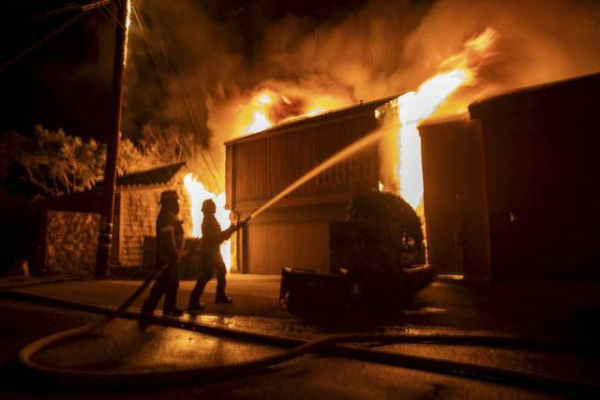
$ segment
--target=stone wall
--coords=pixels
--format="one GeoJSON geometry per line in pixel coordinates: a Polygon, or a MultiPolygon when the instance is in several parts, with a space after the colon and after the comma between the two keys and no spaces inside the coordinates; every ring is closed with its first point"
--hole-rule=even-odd
{"type": "Polygon", "coordinates": [[[46,261],[45,266],[48,271],[59,273],[72,273],[88,275],[92,274],[95,266],[99,227],[100,215],[96,214],[58,211],[49,211],[47,215],[46,250],[46,261]]]}

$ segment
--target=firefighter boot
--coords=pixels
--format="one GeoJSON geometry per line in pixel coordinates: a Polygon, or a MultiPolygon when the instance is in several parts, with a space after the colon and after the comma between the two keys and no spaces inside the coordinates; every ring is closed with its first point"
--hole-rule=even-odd
{"type": "Polygon", "coordinates": [[[218,295],[215,300],[215,304],[232,304],[233,301],[232,298],[227,296],[223,294],[224,295],[218,295]]]}
{"type": "Polygon", "coordinates": [[[205,308],[205,304],[200,302],[196,302],[194,303],[190,302],[190,303],[188,306],[188,313],[193,314],[197,314],[202,312],[205,308]]]}

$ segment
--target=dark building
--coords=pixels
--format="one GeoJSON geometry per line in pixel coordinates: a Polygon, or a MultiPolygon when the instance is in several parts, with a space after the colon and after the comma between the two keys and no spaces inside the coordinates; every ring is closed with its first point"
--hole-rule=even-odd
{"type": "Polygon", "coordinates": [[[427,123],[419,128],[421,139],[424,188],[424,208],[426,224],[428,258],[438,274],[465,274],[469,279],[490,280],[489,231],[483,177],[483,167],[481,133],[478,124],[465,118],[427,123]]]}
{"type": "Polygon", "coordinates": [[[600,280],[600,208],[600,191],[597,186],[600,164],[597,154],[600,144],[600,124],[597,116],[600,93],[600,73],[575,79],[533,87],[498,96],[473,104],[469,108],[472,121],[458,120],[427,124],[421,128],[425,194],[425,208],[430,260],[444,272],[464,272],[467,278],[500,280],[565,279],[600,280]]]}

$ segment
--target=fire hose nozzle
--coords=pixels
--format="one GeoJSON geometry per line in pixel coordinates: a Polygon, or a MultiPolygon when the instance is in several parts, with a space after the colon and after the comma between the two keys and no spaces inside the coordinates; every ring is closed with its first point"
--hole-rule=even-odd
{"type": "Polygon", "coordinates": [[[251,217],[252,216],[250,216],[239,222],[230,228],[230,229],[234,229],[230,232],[232,233],[236,231],[241,229],[243,227],[250,221],[251,217]]]}
{"type": "Polygon", "coordinates": [[[246,225],[251,219],[251,216],[248,216],[248,217],[241,221],[237,224],[237,229],[239,229],[246,225]]]}

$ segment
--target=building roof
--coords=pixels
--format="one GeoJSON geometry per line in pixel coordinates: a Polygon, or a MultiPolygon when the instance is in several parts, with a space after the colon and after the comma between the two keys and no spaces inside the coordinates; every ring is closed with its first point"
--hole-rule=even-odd
{"type": "Polygon", "coordinates": [[[595,105],[597,95],[600,91],[600,72],[588,75],[551,82],[519,89],[472,103],[469,107],[471,119],[479,119],[515,113],[548,112],[566,107],[581,107],[581,102],[591,102],[595,105]]]}
{"type": "Polygon", "coordinates": [[[250,134],[233,139],[224,143],[226,145],[253,140],[294,130],[306,127],[306,125],[327,123],[333,120],[341,119],[359,115],[366,113],[371,113],[379,107],[397,98],[397,95],[392,96],[352,106],[336,110],[310,117],[302,117],[278,124],[259,132],[250,134]]]}
{"type": "MultiPolygon", "coordinates": [[[[103,186],[103,180],[95,184],[91,189],[81,192],[68,194],[57,197],[46,197],[46,206],[48,210],[94,213],[102,213],[105,205],[105,199],[102,194],[103,186]]],[[[170,164],[148,170],[127,174],[117,178],[117,190],[131,188],[140,188],[162,186],[166,186],[170,185],[186,163],[186,161],[170,164]]]]}
{"type": "Polygon", "coordinates": [[[167,185],[171,183],[173,179],[180,171],[186,163],[185,161],[176,163],[170,164],[144,171],[134,172],[136,173],[127,174],[117,178],[117,186],[121,188],[134,187],[154,186],[167,185]]]}

